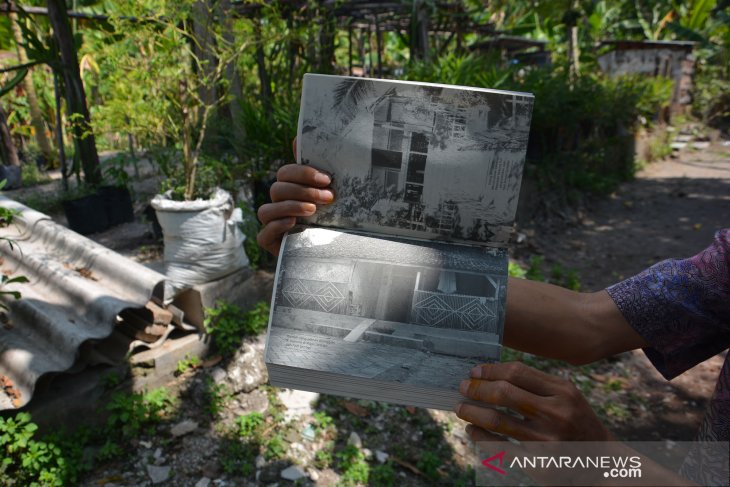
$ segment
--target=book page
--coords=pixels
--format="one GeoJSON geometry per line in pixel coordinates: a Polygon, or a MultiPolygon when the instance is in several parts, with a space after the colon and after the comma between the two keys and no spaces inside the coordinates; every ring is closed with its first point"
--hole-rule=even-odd
{"type": "Polygon", "coordinates": [[[314,166],[332,175],[337,199],[334,204],[320,207],[314,217],[304,220],[312,224],[385,234],[499,246],[507,242],[515,216],[529,132],[533,98],[530,94],[431,84],[307,74],[304,79],[298,133],[297,162],[314,166]]]}
{"type": "MultiPolygon", "coordinates": [[[[364,234],[320,228],[307,228],[288,234],[282,247],[274,294],[266,353],[266,363],[431,389],[438,389],[456,393],[460,382],[475,364],[499,361],[503,329],[508,257],[504,249],[392,238],[379,238],[364,234]]],[[[378,397],[378,401],[394,398],[378,397]]]]}

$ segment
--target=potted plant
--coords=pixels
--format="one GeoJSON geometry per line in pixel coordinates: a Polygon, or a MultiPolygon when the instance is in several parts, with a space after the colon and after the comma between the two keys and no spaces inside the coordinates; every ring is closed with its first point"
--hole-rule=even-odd
{"type": "Polygon", "coordinates": [[[74,231],[83,235],[87,235],[103,231],[109,227],[109,223],[102,198],[97,191],[95,187],[84,184],[78,184],[75,188],[67,190],[62,201],[62,206],[68,222],[69,228],[74,231]]]}
{"type": "Polygon", "coordinates": [[[108,224],[111,227],[124,223],[132,222],[134,219],[134,213],[131,194],[128,188],[129,180],[129,175],[125,168],[127,160],[126,155],[122,154],[107,162],[109,166],[104,173],[104,184],[98,188],[98,193],[101,198],[107,216],[108,224]]]}
{"type": "Polygon", "coordinates": [[[166,298],[172,299],[174,295],[187,288],[222,277],[246,266],[248,262],[243,247],[244,237],[240,227],[243,220],[240,208],[235,208],[232,196],[226,191],[218,187],[222,173],[211,170],[216,161],[201,160],[201,152],[212,115],[229,97],[229,84],[225,75],[247,45],[236,45],[228,38],[215,30],[216,23],[212,21],[213,12],[194,10],[195,21],[208,27],[205,32],[181,30],[173,14],[156,20],[157,24],[150,32],[150,36],[162,36],[168,43],[171,37],[182,36],[178,53],[180,60],[176,83],[167,83],[176,88],[165,93],[170,111],[167,125],[168,139],[177,140],[182,164],[168,173],[160,194],[156,195],[151,202],[163,232],[166,281],[166,298]]]}

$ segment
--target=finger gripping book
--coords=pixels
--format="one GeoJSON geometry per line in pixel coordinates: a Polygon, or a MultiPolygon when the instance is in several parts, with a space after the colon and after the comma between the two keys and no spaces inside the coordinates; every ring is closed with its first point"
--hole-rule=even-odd
{"type": "Polygon", "coordinates": [[[277,267],[265,355],[271,385],[439,409],[451,409],[460,398],[458,387],[472,366],[500,359],[504,320],[508,262],[506,247],[515,217],[527,145],[533,102],[532,94],[426,83],[308,74],[304,78],[297,138],[297,162],[330,174],[336,202],[320,206],[314,216],[305,219],[284,238],[277,267]]]}

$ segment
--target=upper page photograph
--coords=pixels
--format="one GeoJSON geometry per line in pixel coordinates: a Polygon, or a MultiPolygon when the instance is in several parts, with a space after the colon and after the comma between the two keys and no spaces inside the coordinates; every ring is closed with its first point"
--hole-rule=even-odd
{"type": "Polygon", "coordinates": [[[305,74],[298,129],[297,162],[331,173],[336,199],[335,204],[320,207],[316,215],[306,220],[310,224],[429,239],[502,246],[508,241],[516,212],[528,138],[533,102],[532,94],[444,85],[312,74],[305,74]]]}

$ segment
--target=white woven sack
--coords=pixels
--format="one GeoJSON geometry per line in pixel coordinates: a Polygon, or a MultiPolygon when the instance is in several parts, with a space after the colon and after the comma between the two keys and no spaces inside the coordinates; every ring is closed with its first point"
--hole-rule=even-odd
{"type": "Polygon", "coordinates": [[[212,198],[208,200],[176,201],[170,199],[170,192],[155,196],[151,202],[163,231],[164,241],[164,262],[167,279],[165,287],[165,299],[169,301],[180,292],[197,284],[201,284],[215,280],[247,266],[249,262],[243,248],[244,237],[240,225],[243,221],[241,209],[233,207],[233,199],[229,193],[221,189],[216,189],[212,198]]]}

